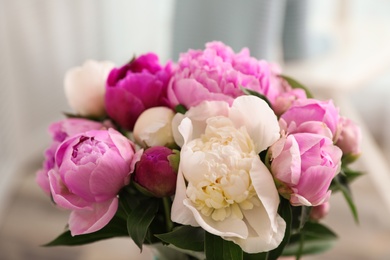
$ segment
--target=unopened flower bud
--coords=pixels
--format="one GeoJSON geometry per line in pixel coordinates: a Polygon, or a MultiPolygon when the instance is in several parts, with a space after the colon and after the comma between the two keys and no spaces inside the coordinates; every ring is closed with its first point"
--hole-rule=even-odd
{"type": "Polygon", "coordinates": [[[133,133],[135,139],[138,144],[144,147],[161,146],[168,146],[174,143],[172,131],[172,120],[174,116],[174,112],[170,109],[166,107],[155,107],[146,110],[140,115],[135,124],[133,133]]]}
{"type": "Polygon", "coordinates": [[[179,156],[179,154],[166,147],[160,146],[155,146],[146,150],[143,154],[140,160],[136,165],[136,171],[134,177],[134,181],[143,188],[152,194],[157,197],[165,197],[173,195],[175,192],[176,187],[177,171],[177,160],[176,160],[179,156]]]}

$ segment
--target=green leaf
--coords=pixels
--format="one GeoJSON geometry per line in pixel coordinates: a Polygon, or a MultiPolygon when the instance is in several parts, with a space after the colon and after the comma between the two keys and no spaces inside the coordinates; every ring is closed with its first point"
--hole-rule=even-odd
{"type": "Polygon", "coordinates": [[[254,254],[249,254],[244,252],[243,257],[244,260],[260,260],[277,259],[275,258],[269,258],[269,253],[267,252],[260,253],[254,254]]]}
{"type": "Polygon", "coordinates": [[[285,256],[300,256],[310,254],[320,253],[325,251],[331,248],[338,236],[332,231],[330,229],[319,223],[313,222],[306,222],[305,226],[302,228],[301,233],[295,234],[291,236],[289,244],[285,248],[282,255],[285,256]]]}
{"type": "Polygon", "coordinates": [[[353,181],[357,178],[363,175],[364,175],[364,173],[357,171],[355,171],[347,167],[342,167],[342,172],[345,176],[346,177],[346,181],[347,183],[351,183],[353,181]]]}
{"type": "Polygon", "coordinates": [[[241,248],[236,244],[230,241],[225,240],[218,236],[205,232],[205,249],[206,259],[209,260],[242,260],[243,258],[243,252],[241,248]]]}
{"type": "Polygon", "coordinates": [[[82,245],[94,242],[101,240],[115,237],[119,237],[128,236],[128,234],[124,228],[123,228],[126,224],[125,220],[115,215],[114,217],[106,226],[99,230],[93,233],[81,235],[73,236],[71,235],[70,231],[66,231],[52,241],[43,246],[49,247],[54,246],[73,246],[82,245]]]}
{"type": "Polygon", "coordinates": [[[324,225],[317,222],[314,222],[308,221],[305,225],[303,229],[303,231],[305,234],[305,236],[316,238],[315,237],[322,239],[335,239],[338,237],[337,236],[334,232],[324,225]]]}
{"type": "Polygon", "coordinates": [[[175,107],[175,111],[178,113],[185,114],[187,112],[187,108],[183,105],[180,104],[175,107]]]}
{"type": "Polygon", "coordinates": [[[291,207],[292,213],[292,219],[291,232],[294,233],[292,234],[299,233],[309,219],[311,208],[312,207],[302,206],[293,206],[295,207],[291,207]]]}
{"type": "Polygon", "coordinates": [[[172,232],[161,234],[156,234],[155,236],[162,240],[162,241],[173,245],[179,248],[188,250],[197,251],[204,251],[204,240],[205,232],[202,228],[189,226],[181,226],[174,228],[172,232]]]}
{"type": "Polygon", "coordinates": [[[142,246],[143,244],[150,225],[155,217],[157,212],[159,208],[159,201],[156,199],[149,199],[143,203],[138,205],[138,207],[133,210],[128,216],[127,221],[127,229],[128,233],[138,247],[142,250],[142,246]]]}
{"type": "Polygon", "coordinates": [[[287,81],[288,84],[294,89],[299,88],[304,90],[306,94],[307,98],[313,98],[313,96],[309,90],[304,86],[300,83],[294,79],[288,76],[282,75],[280,75],[280,77],[287,81]]]}
{"type": "Polygon", "coordinates": [[[281,198],[279,207],[278,212],[281,217],[285,220],[286,224],[286,228],[284,236],[282,241],[276,249],[274,249],[268,253],[268,259],[278,259],[279,256],[282,255],[283,251],[285,247],[288,243],[290,239],[291,234],[292,218],[292,207],[288,199],[281,198]]]}
{"type": "Polygon", "coordinates": [[[246,88],[245,88],[241,86],[241,90],[242,90],[244,94],[248,95],[252,95],[258,97],[263,100],[268,104],[268,106],[272,108],[271,104],[267,97],[253,90],[246,88]]]}
{"type": "Polygon", "coordinates": [[[357,209],[353,201],[352,195],[347,181],[344,179],[346,178],[345,176],[343,180],[343,175],[339,174],[333,179],[333,183],[334,185],[336,190],[340,190],[345,198],[353,216],[356,223],[358,224],[359,222],[358,214],[357,209]]]}

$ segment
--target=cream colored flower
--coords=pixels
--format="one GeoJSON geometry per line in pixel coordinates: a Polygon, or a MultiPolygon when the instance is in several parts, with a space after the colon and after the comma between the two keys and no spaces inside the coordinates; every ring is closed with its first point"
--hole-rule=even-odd
{"type": "MultiPolygon", "coordinates": [[[[172,209],[172,220],[185,225],[200,226],[208,232],[220,236],[237,244],[247,253],[256,253],[271,250],[277,247],[283,239],[285,228],[285,222],[277,213],[279,198],[271,173],[261,161],[258,154],[279,139],[279,127],[276,116],[264,101],[256,97],[250,96],[244,96],[236,98],[231,108],[223,102],[216,101],[206,102],[195,108],[191,109],[185,114],[178,127],[181,137],[176,135],[174,140],[183,141],[182,146],[176,193],[172,209]]],[[[178,121],[176,117],[174,123],[178,121]]]]}
{"type": "Polygon", "coordinates": [[[168,146],[174,143],[172,131],[172,120],[175,114],[172,110],[166,107],[155,107],[146,110],[139,116],[135,124],[134,128],[133,133],[135,140],[139,145],[144,147],[161,146],[168,146]]]}
{"type": "Polygon", "coordinates": [[[106,80],[110,71],[116,64],[107,61],[103,62],[99,62],[92,60],[88,60],[80,67],[75,67],[71,69],[66,73],[64,81],[64,88],[67,99],[70,106],[75,112],[83,116],[93,116],[97,117],[105,115],[105,110],[104,99],[106,80]]]}

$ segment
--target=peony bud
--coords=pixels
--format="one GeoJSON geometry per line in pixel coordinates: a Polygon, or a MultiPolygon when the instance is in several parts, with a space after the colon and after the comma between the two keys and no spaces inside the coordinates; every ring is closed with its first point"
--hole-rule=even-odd
{"type": "Polygon", "coordinates": [[[319,220],[323,219],[329,212],[330,204],[329,202],[326,202],[322,204],[314,207],[312,207],[310,214],[310,219],[318,221],[319,220]]]}
{"type": "Polygon", "coordinates": [[[341,116],[340,120],[341,132],[336,144],[342,150],[344,155],[348,155],[352,161],[357,158],[360,154],[361,152],[360,148],[361,140],[361,133],[360,129],[354,122],[347,118],[341,116]]]}
{"type": "Polygon", "coordinates": [[[175,114],[172,110],[166,107],[156,107],[145,110],[139,117],[135,124],[133,133],[136,142],[140,145],[144,147],[161,146],[168,146],[174,144],[174,141],[172,131],[172,120],[175,114]]]}
{"type": "Polygon", "coordinates": [[[105,115],[105,110],[104,97],[106,80],[110,71],[116,65],[111,62],[99,62],[92,60],[84,62],[83,66],[70,69],[66,74],[64,82],[65,93],[70,107],[83,116],[90,116],[99,117],[105,115]]]}
{"type": "Polygon", "coordinates": [[[136,165],[136,170],[134,176],[134,181],[152,194],[157,197],[165,197],[170,196],[174,194],[176,189],[177,169],[177,161],[178,153],[173,152],[172,150],[166,147],[162,146],[156,146],[148,149],[144,152],[140,160],[136,165]]]}

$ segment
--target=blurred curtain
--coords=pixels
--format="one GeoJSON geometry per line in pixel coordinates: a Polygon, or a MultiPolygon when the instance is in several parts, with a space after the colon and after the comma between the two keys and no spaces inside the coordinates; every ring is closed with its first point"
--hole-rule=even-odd
{"type": "Polygon", "coordinates": [[[170,20],[173,1],[101,0],[0,0],[0,158],[0,217],[14,182],[19,173],[32,174],[43,158],[43,151],[50,139],[46,129],[50,123],[63,118],[60,112],[70,112],[63,91],[63,76],[69,68],[81,65],[86,59],[111,60],[120,65],[135,56],[147,51],[154,51],[165,59],[169,56],[170,20]],[[30,161],[37,163],[25,166],[30,161]]]}
{"type": "Polygon", "coordinates": [[[180,53],[186,51],[190,48],[195,49],[203,49],[205,43],[216,40],[221,41],[230,46],[237,52],[244,47],[248,47],[254,57],[277,61],[281,59],[281,42],[285,4],[285,0],[250,0],[246,1],[224,0],[194,0],[190,1],[176,1],[173,28],[173,56],[176,60],[180,53]]]}
{"type": "Polygon", "coordinates": [[[50,1],[40,0],[0,0],[0,126],[0,215],[18,174],[31,157],[41,158],[43,150],[49,139],[46,130],[48,123],[61,117],[61,111],[66,111],[67,107],[63,96],[62,85],[63,74],[67,68],[79,63],[87,57],[101,57],[101,36],[99,28],[98,10],[94,0],[72,1],[54,0],[50,1]]]}

